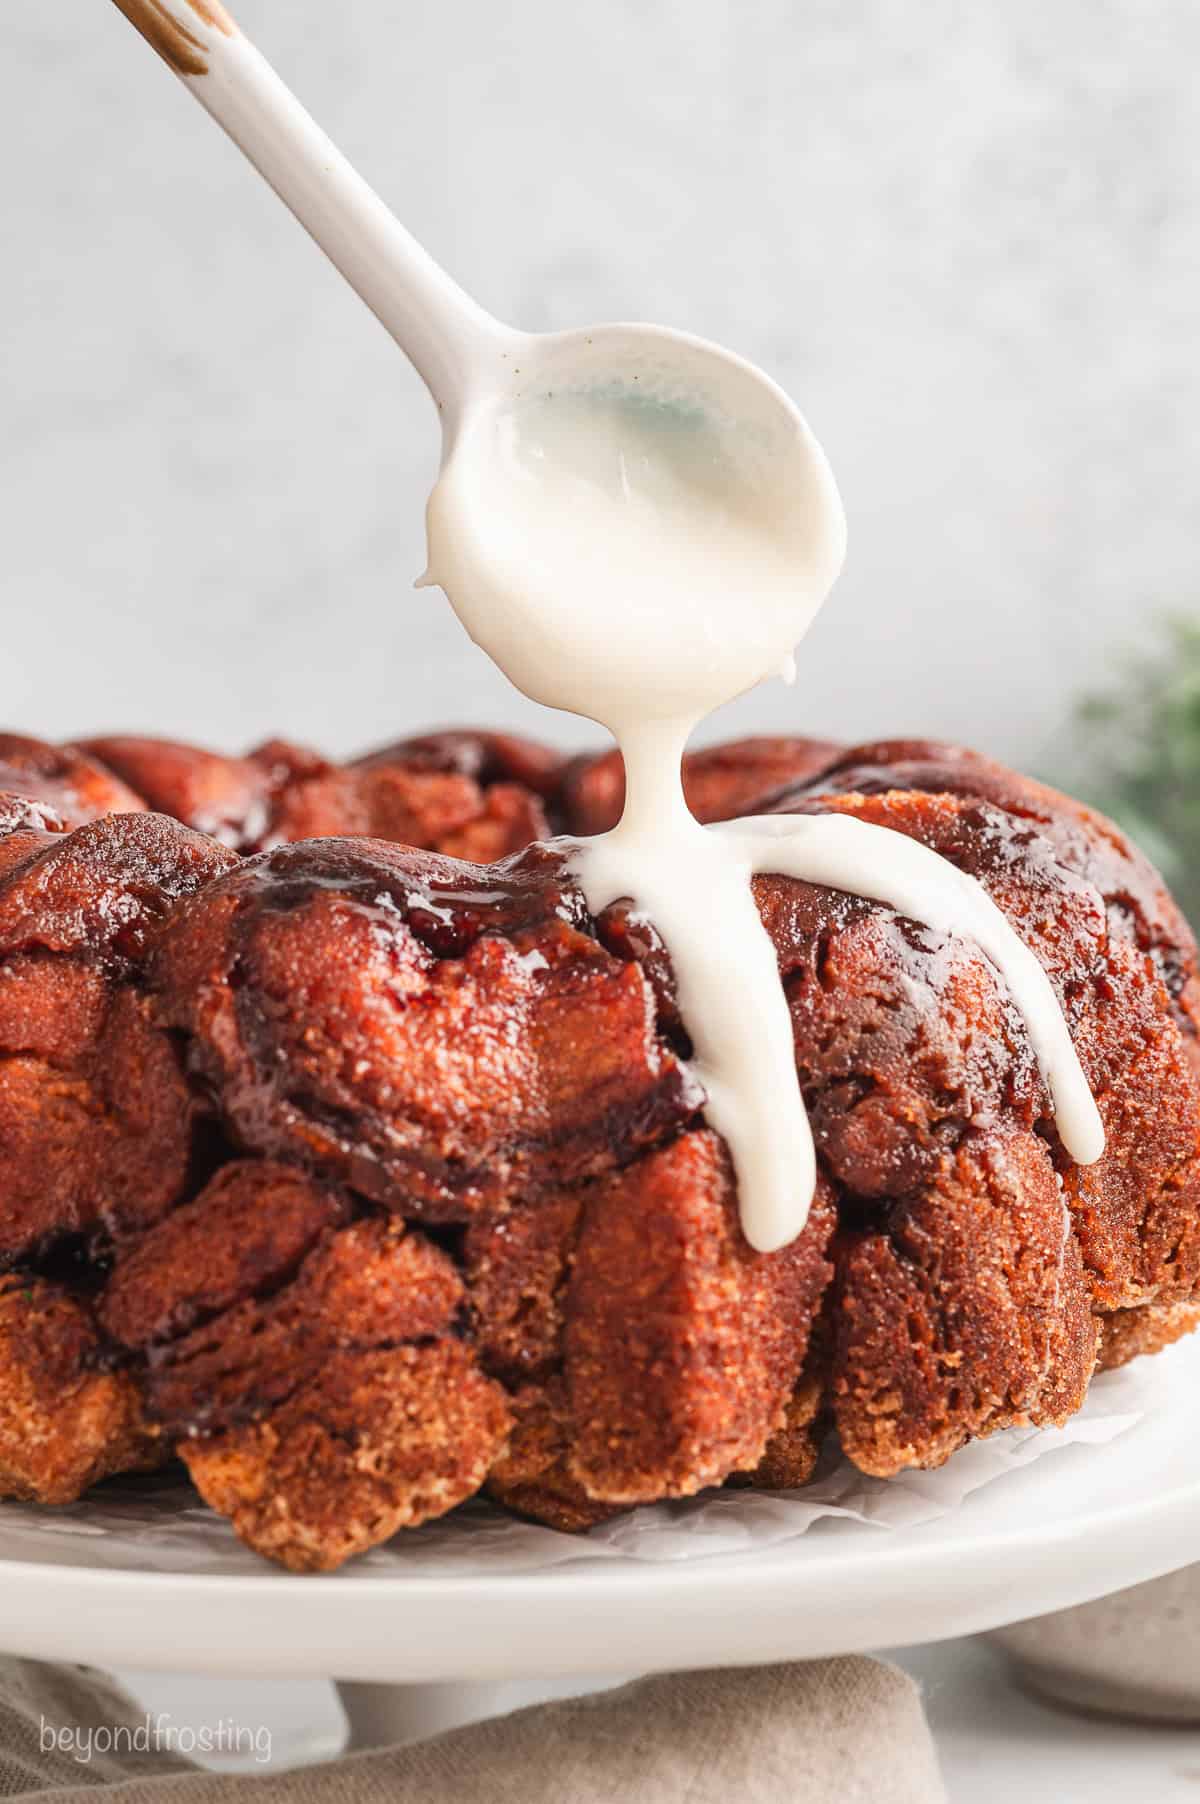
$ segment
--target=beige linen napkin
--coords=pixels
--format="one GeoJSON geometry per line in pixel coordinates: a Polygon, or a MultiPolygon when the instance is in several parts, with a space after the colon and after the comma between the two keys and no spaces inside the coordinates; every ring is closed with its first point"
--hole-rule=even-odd
{"type": "Polygon", "coordinates": [[[405,1747],[372,1751],[288,1773],[237,1777],[202,1773],[167,1753],[97,1754],[84,1766],[63,1749],[46,1750],[47,1725],[81,1729],[73,1745],[84,1743],[87,1729],[144,1723],[137,1706],[95,1671],[0,1659],[0,1797],[58,1804],[789,1804],[944,1804],[945,1795],[916,1685],[896,1668],[856,1656],[816,1663],[657,1676],[599,1695],[544,1704],[405,1747]]]}

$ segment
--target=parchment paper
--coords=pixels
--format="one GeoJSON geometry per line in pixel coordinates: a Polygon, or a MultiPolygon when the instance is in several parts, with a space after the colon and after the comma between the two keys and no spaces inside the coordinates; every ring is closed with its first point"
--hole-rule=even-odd
{"type": "MultiPolygon", "coordinates": [[[[677,1561],[746,1552],[803,1535],[823,1519],[850,1521],[870,1535],[934,1521],[953,1512],[969,1494],[1067,1446],[1103,1446],[1126,1434],[1153,1412],[1169,1409],[1182,1389],[1193,1395],[1200,1368],[1199,1335],[1164,1354],[1095,1379],[1083,1409],[1062,1429],[1011,1429],[966,1446],[938,1471],[905,1473],[888,1480],[869,1479],[836,1454],[811,1484],[795,1492],[708,1491],[693,1499],[642,1507],[579,1537],[513,1519],[485,1502],[475,1501],[436,1521],[406,1532],[343,1569],[343,1576],[360,1580],[385,1575],[467,1577],[542,1570],[581,1560],[631,1562],[677,1561]]],[[[12,1503],[0,1504],[0,1560],[40,1560],[96,1567],[174,1572],[269,1575],[274,1569],[239,1543],[226,1522],[208,1511],[177,1473],[147,1479],[111,1481],[72,1506],[53,1510],[12,1503]]]]}

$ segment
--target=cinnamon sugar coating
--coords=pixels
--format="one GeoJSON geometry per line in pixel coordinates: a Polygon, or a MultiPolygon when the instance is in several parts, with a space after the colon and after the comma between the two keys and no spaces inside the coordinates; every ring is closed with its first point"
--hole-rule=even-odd
{"type": "Polygon", "coordinates": [[[790,1246],[767,1256],[752,1251],[739,1231],[733,1176],[719,1138],[705,1130],[688,1133],[615,1174],[530,1208],[519,1206],[471,1226],[465,1243],[466,1271],[479,1316],[480,1359],[518,1391],[522,1430],[518,1447],[490,1488],[522,1513],[537,1514],[540,1494],[560,1522],[566,1512],[688,1494],[758,1464],[784,1419],[807,1349],[815,1308],[831,1273],[825,1254],[834,1219],[827,1195],[819,1195],[804,1232],[790,1246]]]}
{"type": "Polygon", "coordinates": [[[1200,1326],[1200,1301],[1162,1304],[1146,1304],[1099,1317],[1100,1337],[1098,1370],[1118,1369],[1133,1359],[1161,1351],[1200,1326]]]}
{"type": "Polygon", "coordinates": [[[249,860],[181,907],[159,952],[155,976],[160,1017],[187,1037],[192,1069],[217,1101],[229,1130],[247,1150],[298,1160],[402,1213],[434,1221],[462,1221],[510,1195],[598,1175],[684,1124],[700,1105],[700,1089],[656,1033],[652,992],[639,967],[616,958],[589,932],[581,898],[563,883],[560,857],[539,849],[487,871],[376,841],[305,841],[249,860]]]}
{"type": "Polygon", "coordinates": [[[269,740],[244,757],[227,757],[191,745],[149,738],[107,735],[84,742],[81,750],[103,763],[151,806],[245,853],[308,838],[352,835],[382,838],[479,862],[492,862],[550,833],[543,799],[553,792],[561,760],[528,742],[496,734],[445,733],[401,741],[349,764],[336,764],[315,751],[280,740],[269,740]]]}
{"type": "Polygon", "coordinates": [[[112,815],[68,834],[12,833],[0,843],[0,1266],[68,1235],[108,1237],[134,1232],[162,1214],[185,1194],[193,1155],[198,1111],[175,1043],[153,1017],[141,979],[148,948],[181,898],[198,889],[232,862],[219,846],[155,814],[112,815]]]}
{"type": "Polygon", "coordinates": [[[1013,1423],[1062,1423],[1079,1407],[1094,1371],[1166,1345],[1200,1321],[1200,997],[1192,935],[1149,863],[1095,812],[970,752],[913,739],[839,749],[810,740],[743,742],[688,758],[688,794],[703,817],[836,809],[918,839],[979,880],[1045,966],[1106,1125],[1106,1155],[1086,1170],[1065,1156],[1023,1022],[998,974],[973,945],[855,897],[769,874],[754,881],[793,1020],[797,1066],[822,1174],[809,1225],[790,1247],[758,1255],[740,1235],[735,1180],[721,1140],[705,1127],[667,947],[626,902],[592,919],[548,831],[598,830],[620,811],[621,769],[612,756],[571,761],[522,740],[470,732],[419,736],[342,766],[278,740],[238,759],[148,740],[108,739],[65,750],[0,739],[0,1261],[0,1489],[60,1501],[102,1476],[177,1448],[202,1494],[253,1547],[296,1570],[324,1570],[484,1488],[509,1509],[576,1532],[634,1504],[728,1482],[778,1488],[806,1483],[829,1433],[866,1473],[940,1464],[966,1441],[1013,1423]]]}
{"type": "Polygon", "coordinates": [[[451,1339],[357,1353],[336,1353],[265,1420],[184,1445],[182,1456],[203,1499],[229,1518],[239,1537],[261,1554],[296,1572],[331,1570],[403,1529],[443,1514],[476,1493],[504,1445],[509,1419],[502,1391],[479,1373],[467,1349],[451,1339]]]}
{"type": "Polygon", "coordinates": [[[148,1468],[159,1462],[162,1451],[144,1421],[138,1384],[127,1372],[106,1369],[99,1359],[103,1343],[87,1303],[60,1286],[29,1274],[0,1277],[0,1495],[48,1504],[70,1503],[91,1485],[115,1473],[148,1468]]]}
{"type": "Polygon", "coordinates": [[[125,735],[100,736],[81,742],[80,750],[102,762],[152,808],[237,849],[254,844],[268,826],[272,788],[270,769],[252,758],[224,756],[202,748],[155,738],[125,735]]]}
{"type": "Polygon", "coordinates": [[[294,1168],[265,1161],[234,1161],[221,1168],[196,1198],[180,1206],[131,1244],[118,1260],[100,1298],[98,1316],[111,1339],[124,1348],[151,1349],[172,1342],[232,1308],[274,1291],[292,1275],[325,1232],[350,1219],[345,1199],[316,1184],[294,1168]]]}
{"type": "Polygon", "coordinates": [[[78,746],[56,746],[22,735],[0,732],[0,794],[23,797],[46,804],[63,824],[74,827],[113,813],[144,812],[149,804],[113,772],[78,746]]]}
{"type": "Polygon", "coordinates": [[[248,1160],[225,1167],[198,1198],[159,1223],[118,1263],[101,1307],[105,1325],[116,1339],[145,1353],[140,1382],[147,1417],[175,1446],[205,1499],[228,1516],[247,1543],[295,1570],[326,1570],[405,1527],[452,1507],[478,1489],[506,1442],[510,1416],[503,1389],[483,1374],[464,1335],[467,1292],[448,1255],[396,1220],[350,1217],[350,1203],[284,1167],[248,1160]]]}

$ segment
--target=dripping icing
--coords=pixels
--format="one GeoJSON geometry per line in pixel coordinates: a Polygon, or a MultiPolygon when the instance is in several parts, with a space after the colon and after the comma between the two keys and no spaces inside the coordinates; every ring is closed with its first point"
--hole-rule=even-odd
{"type": "MultiPolygon", "coordinates": [[[[1041,964],[979,882],[924,845],[894,830],[839,813],[744,818],[710,827],[654,829],[636,813],[609,833],[577,844],[570,862],[593,914],[627,895],[654,924],[672,957],[680,1013],[695,1049],[693,1070],[707,1092],[706,1119],[727,1141],[737,1175],[743,1231],[754,1248],[767,1252],[790,1242],[804,1227],[816,1184],[815,1152],[796,1073],[791,1019],[772,944],[753,899],[751,877],[774,873],[871,899],[934,929],[973,940],[1006,981],[1049,1089],[1058,1131],[1068,1154],[1080,1164],[1093,1163],[1104,1152],[1104,1129],[1053,989],[1041,964]]],[[[654,754],[643,744],[626,756],[628,793],[633,796],[646,773],[637,762],[654,754]]]]}
{"type": "Polygon", "coordinates": [[[536,701],[596,720],[613,731],[626,762],[626,808],[613,831],[572,845],[570,864],[593,915],[624,897],[653,922],[668,950],[710,1125],[725,1137],[736,1173],[743,1230],[755,1249],[770,1251],[794,1239],[804,1226],[817,1180],[814,1146],[796,1072],[791,1020],[772,942],[758,914],[750,879],[770,872],[864,896],[939,930],[973,939],[1007,982],[1046,1080],[1063,1146],[1081,1164],[1101,1157],[1103,1128],[1052,986],[1041,965],[977,881],[925,846],[893,830],[839,814],[761,817],[704,828],[684,800],[680,762],[687,739],[706,714],[769,675],[794,676],[793,652],[839,573],[845,527],[837,492],[819,449],[798,421],[793,439],[764,439],[760,422],[729,421],[713,396],[687,394],[658,370],[625,369],[500,402],[464,430],[433,491],[428,510],[429,580],[443,587],[467,630],[513,682],[536,701]]]}

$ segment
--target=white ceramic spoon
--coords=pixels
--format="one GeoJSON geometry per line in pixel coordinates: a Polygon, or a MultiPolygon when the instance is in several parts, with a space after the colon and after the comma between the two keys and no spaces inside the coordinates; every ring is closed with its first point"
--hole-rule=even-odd
{"type": "MultiPolygon", "coordinates": [[[[688,691],[680,715],[699,716],[785,664],[841,566],[845,520],[824,456],[793,404],[773,382],[742,359],[688,335],[645,325],[612,325],[550,335],[524,334],[493,319],[438,267],[312,120],[217,0],[115,0],[260,172],[397,341],[427,384],[443,421],[442,479],[430,510],[430,565],[472,636],[533,699],[612,723],[603,703],[614,690],[623,698],[629,677],[629,631],[637,620],[642,705],[688,691]],[[712,616],[700,632],[663,631],[656,646],[644,630],[645,607],[630,598],[625,632],[611,615],[628,586],[611,570],[603,618],[585,659],[571,631],[546,630],[562,588],[562,552],[531,618],[527,596],[539,568],[537,547],[513,544],[513,519],[563,520],[562,496],[514,512],[512,483],[492,479],[512,448],[510,425],[523,407],[573,393],[615,399],[657,397],[652,425],[686,422],[687,470],[667,470],[668,504],[678,503],[684,533],[698,510],[711,518],[741,493],[747,551],[772,537],[778,583],[754,581],[755,608],[731,605],[729,589],[713,582],[712,616]],[[514,627],[513,601],[525,615],[514,627]],[[581,680],[563,683],[575,665],[581,680]]],[[[593,424],[610,435],[598,459],[653,464],[659,448],[614,446],[612,406],[605,417],[574,422],[586,437],[593,424]]],[[[677,585],[697,590],[714,565],[696,544],[693,571],[676,571],[677,585]]],[[[637,436],[646,423],[645,410],[617,423],[637,436]]],[[[649,498],[657,509],[664,498],[661,485],[649,498]]],[[[569,592],[581,594],[577,572],[569,592]]]]}

